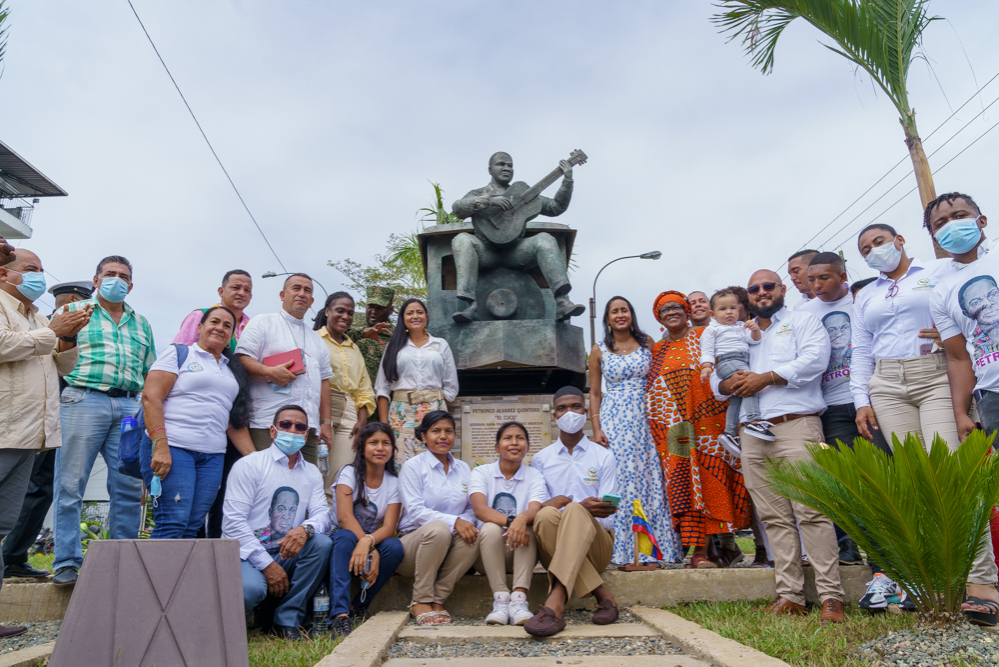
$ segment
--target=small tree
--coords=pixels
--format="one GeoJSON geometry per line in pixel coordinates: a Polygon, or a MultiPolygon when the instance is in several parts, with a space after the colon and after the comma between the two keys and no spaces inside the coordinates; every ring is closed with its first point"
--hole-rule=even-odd
{"type": "MultiPolygon", "coordinates": [[[[711,19],[734,39],[740,37],[753,66],[768,74],[772,72],[776,45],[785,28],[795,19],[802,18],[832,39],[836,46],[825,45],[867,73],[897,109],[912,163],[923,208],[936,197],[932,174],[917,129],[914,110],[908,98],[907,77],[923,32],[930,23],[941,18],[927,16],[928,0],[720,0],[717,5],[722,11],[711,19]]],[[[933,240],[936,257],[950,256],[933,240]]]]}
{"type": "Polygon", "coordinates": [[[910,432],[902,443],[893,435],[894,454],[891,459],[870,442],[857,438],[853,450],[843,445],[837,450],[822,444],[809,445],[812,461],[767,464],[771,488],[778,494],[821,512],[850,535],[881,568],[907,592],[926,621],[958,622],[965,588],[975,557],[983,547],[990,516],[999,496],[999,457],[989,455],[993,437],[976,430],[954,452],[937,436],[928,454],[917,436],[910,432]]]}

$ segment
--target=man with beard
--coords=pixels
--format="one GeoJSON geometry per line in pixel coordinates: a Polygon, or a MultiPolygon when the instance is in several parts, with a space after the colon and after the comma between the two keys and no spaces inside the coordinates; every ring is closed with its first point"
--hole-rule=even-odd
{"type": "MultiPolygon", "coordinates": [[[[368,374],[372,382],[377,378],[380,362],[386,345],[391,338],[394,328],[389,319],[394,312],[393,303],[395,292],[392,288],[377,286],[368,286],[366,290],[365,313],[355,313],[354,325],[345,333],[358,348],[363,356],[368,374]]],[[[377,421],[378,417],[376,409],[369,416],[369,420],[377,421]]]]}
{"type": "Polygon", "coordinates": [[[695,291],[688,294],[687,299],[691,307],[690,322],[695,327],[705,327],[709,325],[711,321],[709,300],[705,293],[700,291],[695,291]]]}
{"type": "Polygon", "coordinates": [[[750,347],[750,371],[738,371],[720,384],[716,375],[711,376],[717,397],[722,400],[733,394],[741,396],[758,395],[761,416],[776,439],[771,443],[754,437],[743,426],[740,430],[744,480],[760,519],[764,523],[775,561],[776,597],[764,610],[770,614],[805,614],[804,577],[798,531],[799,527],[815,573],[815,585],[822,604],[821,621],[826,622],[844,622],[844,592],[840,581],[838,551],[832,522],[817,511],[777,495],[767,486],[767,461],[790,461],[809,460],[806,443],[823,441],[822,423],[819,414],[827,407],[822,397],[821,378],[831,359],[829,337],[819,320],[807,312],[792,312],[784,306],[785,287],[774,271],[760,270],[753,274],[747,287],[751,310],[762,333],[760,344],[750,347]]]}

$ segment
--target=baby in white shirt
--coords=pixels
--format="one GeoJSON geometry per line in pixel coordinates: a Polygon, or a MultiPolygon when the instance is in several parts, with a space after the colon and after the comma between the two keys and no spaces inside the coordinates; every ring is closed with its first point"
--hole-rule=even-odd
{"type": "MultiPolygon", "coordinates": [[[[710,300],[712,321],[701,335],[701,379],[706,382],[713,370],[721,380],[725,380],[739,370],[749,371],[749,346],[758,344],[762,337],[757,323],[751,319],[744,322],[740,321],[741,308],[738,296],[732,290],[724,289],[712,295],[710,300]]],[[[776,438],[760,420],[758,396],[740,397],[733,394],[729,399],[729,404],[726,414],[726,428],[718,440],[733,455],[742,456],[738,441],[738,430],[741,410],[745,408],[747,425],[745,430],[755,437],[771,441],[776,438]]]]}

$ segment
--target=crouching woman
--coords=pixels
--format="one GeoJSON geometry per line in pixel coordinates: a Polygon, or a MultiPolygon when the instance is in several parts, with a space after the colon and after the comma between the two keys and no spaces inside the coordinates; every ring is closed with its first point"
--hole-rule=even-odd
{"type": "Polygon", "coordinates": [[[471,470],[467,464],[451,455],[455,439],[455,425],[453,417],[447,412],[438,410],[428,413],[415,431],[427,449],[405,462],[399,475],[404,512],[398,528],[405,555],[397,571],[400,575],[415,578],[410,610],[419,625],[450,622],[452,618],[443,606],[458,579],[473,566],[478,556],[477,531],[468,498],[471,470]]]}
{"type": "Polygon", "coordinates": [[[522,625],[533,616],[528,609],[527,596],[537,557],[537,549],[532,526],[535,516],[548,498],[546,482],[540,472],[523,464],[529,449],[529,437],[524,424],[514,421],[502,424],[497,433],[496,450],[500,457],[498,461],[474,468],[469,487],[470,500],[479,530],[479,558],[474,567],[488,577],[494,600],[492,612],[486,617],[487,624],[522,625]],[[514,591],[511,595],[505,576],[512,572],[514,591]]]}

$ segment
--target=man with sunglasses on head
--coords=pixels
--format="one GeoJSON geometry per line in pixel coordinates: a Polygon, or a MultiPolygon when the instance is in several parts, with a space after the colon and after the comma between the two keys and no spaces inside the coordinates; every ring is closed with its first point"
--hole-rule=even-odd
{"type": "Polygon", "coordinates": [[[332,541],[326,534],[331,525],[322,474],[316,466],[306,461],[300,451],[305,444],[310,425],[303,407],[288,404],[278,409],[268,430],[272,443],[267,449],[249,454],[235,463],[230,473],[224,501],[223,538],[239,540],[245,612],[249,613],[269,595],[280,599],[273,616],[274,629],[278,635],[288,639],[302,639],[300,628],[304,623],[307,603],[328,572],[332,541]]]}
{"type": "Polygon", "coordinates": [[[767,486],[767,461],[794,461],[810,459],[805,444],[824,441],[820,414],[827,408],[822,396],[821,380],[830,360],[830,339],[821,322],[809,312],[788,310],[784,305],[785,287],[774,271],[760,270],[753,274],[747,287],[751,311],[762,333],[761,343],[750,347],[750,371],[739,371],[720,383],[716,374],[712,374],[712,385],[718,398],[723,401],[730,395],[758,395],[760,414],[776,439],[771,442],[755,437],[741,425],[742,465],[745,483],[767,534],[774,557],[777,597],[763,610],[769,613],[801,615],[805,613],[804,577],[798,533],[799,528],[815,573],[815,584],[822,603],[821,621],[826,622],[844,622],[844,592],[840,581],[838,547],[832,522],[817,511],[777,495],[767,486]]]}

